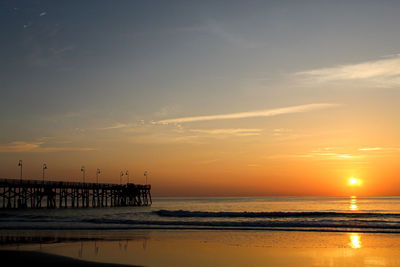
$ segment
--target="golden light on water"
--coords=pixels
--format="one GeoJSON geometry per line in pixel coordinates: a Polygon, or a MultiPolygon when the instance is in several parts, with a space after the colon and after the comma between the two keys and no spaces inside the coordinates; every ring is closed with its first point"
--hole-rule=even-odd
{"type": "Polygon", "coordinates": [[[352,211],[357,211],[358,209],[357,201],[357,197],[355,196],[351,196],[350,199],[350,204],[349,209],[352,211]]]}
{"type": "Polygon", "coordinates": [[[352,248],[357,249],[362,247],[361,239],[359,234],[357,233],[351,233],[350,236],[350,241],[349,246],[352,248]]]}
{"type": "Polygon", "coordinates": [[[358,206],[355,204],[351,204],[350,206],[350,210],[355,211],[359,210],[358,209],[358,206]]]}

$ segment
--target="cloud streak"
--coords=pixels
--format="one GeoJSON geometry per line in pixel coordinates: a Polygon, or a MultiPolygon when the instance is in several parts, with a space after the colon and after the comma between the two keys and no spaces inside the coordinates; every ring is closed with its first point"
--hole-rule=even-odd
{"type": "Polygon", "coordinates": [[[380,84],[384,86],[400,85],[400,55],[395,55],[388,58],[354,64],[341,65],[333,67],[323,68],[299,72],[295,73],[295,76],[301,77],[312,82],[322,82],[349,81],[366,81],[380,84]]]}
{"type": "Polygon", "coordinates": [[[122,123],[116,123],[116,124],[109,126],[101,128],[98,129],[101,130],[109,130],[118,129],[127,128],[131,125],[122,123]]]}
{"type": "Polygon", "coordinates": [[[11,142],[7,144],[0,144],[0,152],[25,152],[32,151],[39,148],[42,143],[40,142],[33,143],[29,143],[21,141],[14,141],[16,142],[11,142]]]}
{"type": "Polygon", "coordinates": [[[71,151],[92,151],[96,150],[94,148],[84,147],[43,147],[44,142],[29,142],[19,141],[15,141],[5,144],[0,144],[0,153],[11,153],[32,152],[50,152],[71,151]]]}
{"type": "Polygon", "coordinates": [[[400,149],[400,148],[394,147],[366,147],[364,148],[359,148],[359,151],[399,151],[400,149]]]}
{"type": "Polygon", "coordinates": [[[177,31],[184,32],[196,32],[209,34],[217,37],[223,40],[229,44],[242,48],[248,49],[252,49],[265,46],[264,42],[257,41],[253,38],[250,39],[249,36],[244,36],[233,28],[222,23],[213,19],[204,21],[201,25],[189,27],[181,27],[177,29],[177,31]]]}
{"type": "Polygon", "coordinates": [[[238,119],[258,117],[269,117],[286,114],[300,113],[329,108],[340,106],[339,104],[329,103],[314,103],[304,105],[292,106],[280,108],[245,112],[214,115],[184,117],[176,118],[161,120],[154,123],[159,124],[175,124],[192,122],[207,121],[215,120],[238,119]]]}
{"type": "Polygon", "coordinates": [[[228,135],[243,136],[260,135],[262,129],[249,129],[235,128],[233,129],[192,129],[191,131],[193,132],[206,134],[215,135],[228,135]]]}

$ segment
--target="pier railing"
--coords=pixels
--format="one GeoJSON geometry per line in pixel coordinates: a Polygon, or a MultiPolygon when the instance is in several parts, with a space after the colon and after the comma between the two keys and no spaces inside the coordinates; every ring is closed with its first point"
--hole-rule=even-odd
{"type": "Polygon", "coordinates": [[[81,207],[105,207],[128,206],[148,206],[152,204],[151,195],[151,185],[127,184],[86,183],[74,182],[53,181],[31,180],[8,179],[0,179],[0,208],[8,209],[21,208],[39,208],[43,207],[52,208],[65,208],[70,207],[74,208],[81,207]]]}

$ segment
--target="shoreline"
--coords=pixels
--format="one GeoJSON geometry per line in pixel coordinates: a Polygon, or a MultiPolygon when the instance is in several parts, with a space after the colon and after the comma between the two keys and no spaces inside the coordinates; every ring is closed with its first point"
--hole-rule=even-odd
{"type": "Polygon", "coordinates": [[[33,266],[50,267],[55,267],[53,266],[62,267],[66,266],[89,267],[140,267],[137,265],[130,265],[109,263],[89,261],[81,260],[74,258],[41,252],[36,251],[14,250],[4,250],[0,249],[0,257],[2,260],[4,262],[18,266],[28,263],[33,266]]]}
{"type": "Polygon", "coordinates": [[[17,258],[22,261],[31,263],[36,259],[41,266],[76,266],[74,260],[80,261],[79,266],[171,266],[182,267],[191,266],[195,267],[228,266],[236,267],[269,265],[274,266],[324,266],[327,261],[333,262],[332,266],[351,266],[356,261],[361,262],[378,261],[385,266],[400,266],[400,235],[387,233],[323,232],[297,231],[255,231],[175,230],[147,230],[84,231],[53,230],[41,231],[17,230],[1,231],[2,245],[0,249],[0,256],[6,253],[10,259],[17,258]],[[51,255],[57,263],[49,263],[51,255]],[[109,262],[123,265],[111,265],[109,262]]]}
{"type": "Polygon", "coordinates": [[[340,228],[322,229],[317,227],[297,228],[296,227],[290,228],[268,227],[223,227],[219,228],[215,227],[181,227],[177,226],[165,227],[159,227],[155,226],[153,227],[145,226],[139,227],[128,227],[124,228],[120,227],[109,227],[105,228],[103,227],[93,228],[95,227],[87,228],[73,228],[75,227],[67,228],[66,227],[60,228],[53,228],[45,227],[47,228],[11,227],[6,227],[0,228],[0,231],[30,231],[34,232],[47,231],[67,231],[76,232],[83,231],[88,232],[111,231],[122,231],[126,232],[133,231],[131,232],[140,231],[213,231],[220,232],[229,231],[243,231],[288,232],[310,232],[333,233],[359,233],[396,234],[400,234],[400,230],[394,230],[389,228],[388,230],[372,228],[367,228],[363,229],[357,228],[340,228]]]}

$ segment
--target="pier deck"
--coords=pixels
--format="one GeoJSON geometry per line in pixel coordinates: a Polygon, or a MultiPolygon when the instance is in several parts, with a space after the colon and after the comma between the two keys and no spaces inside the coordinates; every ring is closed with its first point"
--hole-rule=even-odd
{"type": "Polygon", "coordinates": [[[148,206],[152,204],[151,195],[151,185],[127,184],[122,185],[118,184],[90,183],[50,181],[30,180],[7,179],[0,179],[0,209],[37,208],[53,208],[106,207],[129,206],[148,206]]]}

